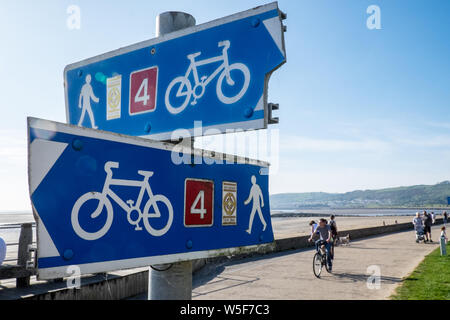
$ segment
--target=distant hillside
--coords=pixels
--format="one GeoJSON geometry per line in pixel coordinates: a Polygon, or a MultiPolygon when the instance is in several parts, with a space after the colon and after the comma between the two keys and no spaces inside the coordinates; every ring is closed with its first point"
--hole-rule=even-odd
{"type": "Polygon", "coordinates": [[[450,197],[450,181],[446,181],[432,186],[423,185],[375,190],[357,191],[349,192],[344,194],[316,193],[305,193],[277,194],[270,197],[272,209],[284,209],[307,208],[321,207],[342,208],[355,208],[400,207],[420,207],[443,206],[447,206],[447,198],[450,197]]]}

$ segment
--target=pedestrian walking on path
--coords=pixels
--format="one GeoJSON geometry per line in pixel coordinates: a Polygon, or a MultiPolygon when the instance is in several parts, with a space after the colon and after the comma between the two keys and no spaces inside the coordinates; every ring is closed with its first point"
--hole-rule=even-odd
{"type": "Polygon", "coordinates": [[[431,234],[431,229],[433,222],[433,220],[431,214],[430,214],[425,211],[424,212],[424,223],[425,229],[424,227],[425,237],[425,242],[433,242],[431,234]]]}

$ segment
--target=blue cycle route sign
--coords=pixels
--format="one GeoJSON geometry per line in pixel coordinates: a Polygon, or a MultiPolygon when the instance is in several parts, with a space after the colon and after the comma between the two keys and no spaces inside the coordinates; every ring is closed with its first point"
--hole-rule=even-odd
{"type": "Polygon", "coordinates": [[[267,163],[239,158],[234,163],[220,164],[223,154],[210,157],[207,162],[200,150],[189,151],[188,156],[196,157],[195,166],[174,161],[181,153],[172,151],[173,145],[140,138],[132,137],[33,118],[28,118],[29,157],[29,185],[34,214],[37,222],[37,265],[39,279],[50,279],[70,276],[69,267],[75,265],[80,267],[82,274],[95,273],[210,257],[222,254],[232,254],[235,249],[252,251],[272,246],[274,241],[270,215],[267,163]]]}
{"type": "Polygon", "coordinates": [[[284,38],[283,16],[276,2],[267,5],[130,46],[67,66],[64,73],[67,121],[71,124],[134,136],[147,137],[158,140],[170,140],[173,132],[178,129],[186,129],[190,136],[223,133],[230,129],[247,130],[267,128],[269,117],[267,90],[269,78],[272,72],[286,62],[284,38]],[[203,130],[199,133],[194,131],[195,121],[201,121],[203,130]]]}

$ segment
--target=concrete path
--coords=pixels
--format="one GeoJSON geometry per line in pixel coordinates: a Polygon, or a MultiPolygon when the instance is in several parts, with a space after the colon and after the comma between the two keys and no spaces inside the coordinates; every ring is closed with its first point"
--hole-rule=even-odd
{"type": "Polygon", "coordinates": [[[312,270],[312,261],[314,253],[313,249],[274,254],[268,256],[226,263],[221,265],[209,265],[194,276],[193,298],[197,300],[220,299],[229,300],[250,299],[282,299],[297,300],[304,299],[308,300],[327,299],[345,300],[354,299],[387,299],[404,277],[411,273],[424,257],[438,247],[438,228],[434,227],[433,235],[435,242],[431,244],[416,244],[414,232],[410,231],[383,236],[370,238],[354,242],[347,247],[337,247],[333,274],[329,274],[324,270],[321,280],[315,277],[312,270]],[[369,275],[368,266],[378,266],[381,271],[381,287],[377,290],[368,289],[367,282],[369,275]]]}

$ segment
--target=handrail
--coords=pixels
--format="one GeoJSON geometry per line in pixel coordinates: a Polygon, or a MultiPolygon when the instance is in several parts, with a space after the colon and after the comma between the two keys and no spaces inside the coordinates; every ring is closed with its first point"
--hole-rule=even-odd
{"type": "MultiPolygon", "coordinates": [[[[7,259],[3,262],[11,262],[16,261],[16,265],[4,265],[0,266],[0,279],[7,279],[16,278],[16,287],[19,288],[28,287],[30,284],[30,276],[36,274],[34,258],[31,253],[33,245],[37,242],[33,242],[33,231],[34,223],[25,223],[23,224],[17,224],[13,226],[11,225],[6,228],[8,229],[12,229],[20,227],[20,231],[19,242],[6,244],[7,247],[18,246],[18,250],[17,259],[7,259]]],[[[2,229],[6,229],[4,225],[2,229]]]]}

